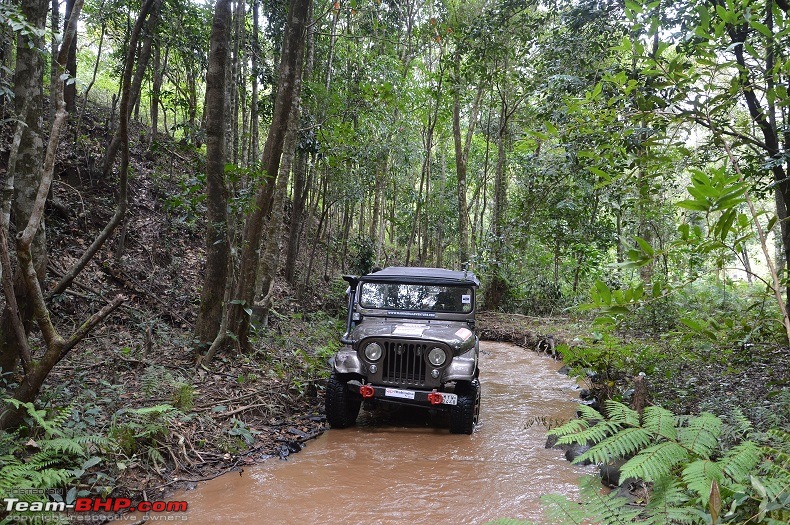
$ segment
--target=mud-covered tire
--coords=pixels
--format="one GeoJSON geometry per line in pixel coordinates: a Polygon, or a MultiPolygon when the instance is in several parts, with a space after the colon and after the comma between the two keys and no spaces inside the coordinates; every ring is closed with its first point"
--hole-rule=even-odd
{"type": "Polygon", "coordinates": [[[326,391],[325,408],[327,421],[330,427],[338,429],[346,428],[354,425],[359,414],[362,398],[357,394],[349,390],[346,379],[333,372],[330,377],[327,384],[326,391]]]}
{"type": "Polygon", "coordinates": [[[481,394],[480,382],[476,379],[470,382],[457,383],[456,390],[458,397],[457,405],[451,407],[450,412],[450,433],[455,434],[472,434],[478,422],[479,417],[481,394]]]}

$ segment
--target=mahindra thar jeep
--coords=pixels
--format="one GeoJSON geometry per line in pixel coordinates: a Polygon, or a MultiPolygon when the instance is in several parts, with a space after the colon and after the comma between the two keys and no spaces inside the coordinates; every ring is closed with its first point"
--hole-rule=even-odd
{"type": "Polygon", "coordinates": [[[331,372],[326,391],[326,414],[329,425],[334,428],[345,428],[355,423],[363,400],[419,406],[449,412],[450,433],[471,434],[476,426],[479,414],[481,393],[478,364],[479,342],[475,332],[475,294],[480,282],[471,272],[432,268],[404,267],[391,267],[362,276],[343,276],[349,284],[347,328],[341,339],[342,347],[330,361],[331,372]]]}

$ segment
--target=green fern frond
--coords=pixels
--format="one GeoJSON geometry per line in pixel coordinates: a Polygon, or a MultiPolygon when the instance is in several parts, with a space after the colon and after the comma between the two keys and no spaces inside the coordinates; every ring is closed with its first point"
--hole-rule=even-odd
{"type": "Polygon", "coordinates": [[[680,428],[678,432],[678,439],[681,444],[696,455],[706,459],[710,458],[712,454],[718,445],[721,431],[722,423],[720,419],[711,413],[703,412],[699,416],[691,417],[688,421],[688,426],[680,428]]]}
{"type": "Polygon", "coordinates": [[[70,469],[46,469],[38,472],[32,472],[29,479],[32,487],[44,488],[47,487],[61,487],[65,485],[73,479],[73,475],[70,469]]]}
{"type": "Polygon", "coordinates": [[[36,409],[32,402],[24,402],[11,398],[4,399],[4,401],[12,405],[17,409],[23,408],[29,417],[33,420],[34,424],[43,429],[46,436],[49,437],[55,435],[62,435],[60,428],[61,425],[51,419],[47,419],[47,411],[44,409],[36,409]]]}
{"type": "MultiPolygon", "coordinates": [[[[787,456],[790,456],[790,432],[777,428],[775,428],[768,431],[767,434],[771,448],[775,451],[783,453],[787,456]]],[[[790,468],[790,460],[784,463],[790,468]]]]}
{"type": "Polygon", "coordinates": [[[753,429],[753,424],[746,416],[741,409],[736,407],[732,411],[733,420],[732,426],[734,430],[738,432],[744,436],[748,436],[752,433],[753,429]]]}
{"type": "Polygon", "coordinates": [[[623,525],[630,524],[640,515],[640,509],[629,506],[626,498],[619,496],[615,490],[609,494],[601,494],[599,478],[590,476],[582,479],[581,486],[581,495],[584,505],[580,505],[564,496],[558,495],[546,495],[541,499],[548,505],[547,514],[553,523],[570,523],[576,525],[595,523],[604,523],[610,525],[623,525]]]}
{"type": "Polygon", "coordinates": [[[765,494],[764,498],[770,501],[775,501],[781,498],[785,498],[790,492],[790,478],[784,478],[776,476],[760,476],[753,479],[759,479],[765,490],[765,494]]]}
{"type": "Polygon", "coordinates": [[[690,524],[698,522],[697,517],[686,505],[689,501],[689,496],[684,486],[673,477],[667,476],[655,482],[652,488],[652,493],[643,513],[646,525],[665,525],[669,523],[690,524]]]}
{"type": "Polygon", "coordinates": [[[718,462],[722,472],[728,476],[732,481],[739,483],[747,483],[750,475],[754,471],[761,461],[761,449],[754,442],[746,441],[728,450],[725,454],[718,462]]]}
{"type": "Polygon", "coordinates": [[[552,429],[547,432],[548,435],[552,435],[560,437],[575,434],[589,428],[589,422],[583,419],[573,419],[568,422],[556,428],[552,429]]]}
{"type": "Polygon", "coordinates": [[[658,406],[650,406],[645,408],[643,415],[644,419],[643,426],[657,436],[673,441],[677,441],[677,430],[676,426],[678,422],[676,416],[670,411],[658,406]]]}
{"type": "Polygon", "coordinates": [[[669,473],[675,465],[677,465],[688,459],[688,452],[685,448],[674,442],[663,442],[648,447],[640,452],[624,464],[621,470],[621,479],[632,477],[642,479],[646,481],[654,481],[658,480],[669,473]]]}
{"type": "Polygon", "coordinates": [[[57,438],[40,442],[39,445],[43,450],[79,456],[85,456],[85,451],[84,446],[78,440],[71,438],[57,438]]]}
{"type": "Polygon", "coordinates": [[[70,405],[56,409],[54,417],[52,415],[50,420],[53,426],[57,428],[61,428],[64,424],[71,416],[73,412],[73,406],[71,405],[70,405]]]}
{"type": "Polygon", "coordinates": [[[595,425],[572,435],[566,435],[558,439],[558,444],[570,444],[574,443],[585,444],[590,443],[595,444],[600,442],[615,433],[619,431],[621,427],[618,423],[605,420],[599,422],[595,425]]]}
{"type": "Polygon", "coordinates": [[[683,480],[691,491],[696,493],[703,507],[707,506],[713,480],[715,480],[721,486],[724,476],[720,465],[713,461],[705,459],[694,461],[688,464],[681,474],[683,480]]]}
{"type": "Polygon", "coordinates": [[[591,422],[596,422],[604,419],[603,415],[598,411],[588,405],[580,404],[578,407],[578,411],[581,418],[591,422]]]}
{"type": "Polygon", "coordinates": [[[619,423],[625,426],[639,426],[639,413],[622,403],[612,400],[605,401],[606,410],[609,420],[619,423]]]}
{"type": "Polygon", "coordinates": [[[652,436],[650,432],[643,428],[626,428],[607,438],[592,447],[586,452],[578,456],[573,463],[579,463],[589,460],[597,464],[629,456],[652,443],[652,436]]]}
{"type": "Polygon", "coordinates": [[[38,451],[30,456],[26,461],[26,465],[31,469],[36,469],[36,470],[48,468],[54,465],[58,465],[66,459],[60,455],[57,451],[38,451]]]}
{"type": "Polygon", "coordinates": [[[787,525],[788,522],[790,522],[790,519],[774,519],[770,517],[766,516],[762,522],[766,525],[787,525]]]}

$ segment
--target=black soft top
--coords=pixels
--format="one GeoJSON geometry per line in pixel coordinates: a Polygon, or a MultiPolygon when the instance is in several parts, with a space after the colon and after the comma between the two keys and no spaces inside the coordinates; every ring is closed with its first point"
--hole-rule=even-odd
{"type": "Polygon", "coordinates": [[[455,285],[462,285],[479,287],[480,283],[476,276],[472,272],[466,271],[456,271],[439,268],[413,267],[389,267],[379,271],[359,277],[359,281],[370,282],[401,283],[426,284],[455,285]]]}

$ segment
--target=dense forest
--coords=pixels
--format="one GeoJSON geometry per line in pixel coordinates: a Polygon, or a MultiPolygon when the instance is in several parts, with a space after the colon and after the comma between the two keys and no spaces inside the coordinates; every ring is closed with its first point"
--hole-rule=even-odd
{"type": "Polygon", "coordinates": [[[186,441],[221,450],[209,472],[256,441],[244,412],[283,401],[308,408],[320,394],[324,360],[335,344],[345,285],[338,276],[388,266],[470,268],[482,279],[482,307],[520,321],[554,319],[552,346],[594,393],[604,414],[620,420],[601,429],[594,409],[559,436],[604,444],[589,456],[597,462],[660,446],[697,424],[712,428],[737,407],[734,427],[704,451],[691,446],[687,456],[658,454],[669,468],[628,470],[653,483],[661,503],[697,508],[706,518],[679,513],[677,523],[784,521],[790,499],[788,360],[790,281],[790,4],[785,0],[465,0],[211,0],[0,0],[0,254],[3,310],[0,331],[2,489],[18,486],[144,486],[145,472],[194,464],[182,430],[203,416],[223,419],[211,437],[196,431],[186,441]],[[641,371],[652,381],[653,400],[679,413],[704,414],[690,423],[679,414],[624,406],[641,371]],[[224,375],[235,377],[248,401],[228,409],[228,389],[197,386],[224,375]],[[271,399],[251,403],[260,385],[269,385],[271,399]],[[685,380],[703,371],[709,390],[685,380]],[[644,432],[641,437],[619,439],[622,429],[644,432]],[[762,481],[747,472],[760,466],[762,481]]]}

